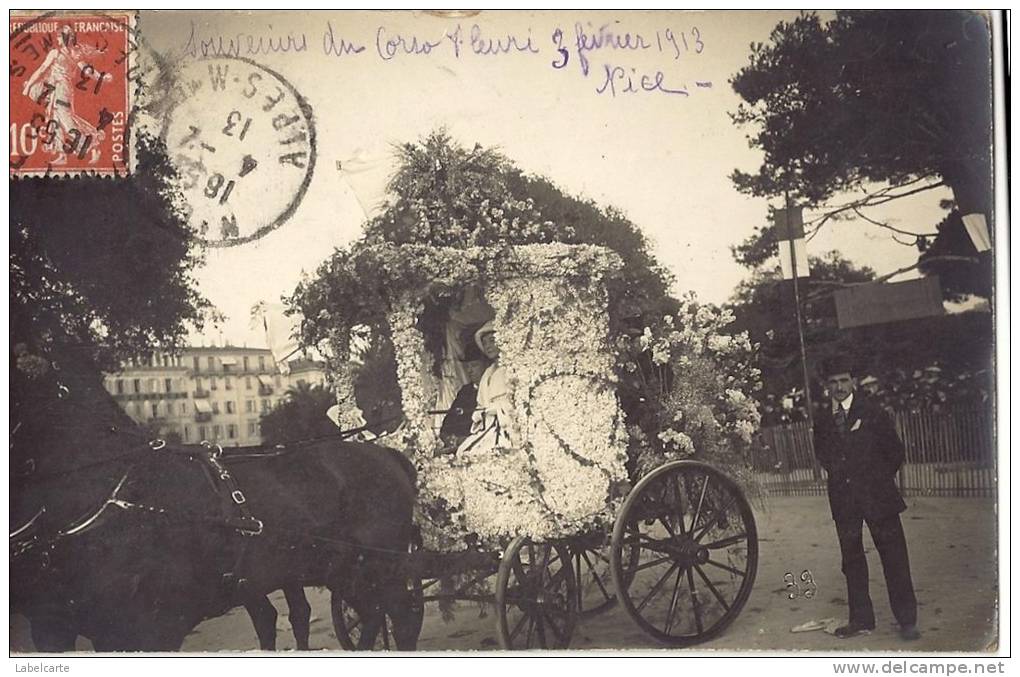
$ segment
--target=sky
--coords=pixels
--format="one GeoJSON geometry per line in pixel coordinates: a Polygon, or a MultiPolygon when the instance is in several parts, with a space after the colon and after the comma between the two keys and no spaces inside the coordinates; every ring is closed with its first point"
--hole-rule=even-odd
{"type": "MultiPolygon", "coordinates": [[[[547,176],[570,193],[620,208],[647,235],[656,256],[676,277],[675,293],[694,291],[701,299],[721,304],[750,272],[733,261],[729,248],[747,238],[765,220],[769,202],[737,193],[728,177],[734,169],[756,170],[761,156],[747,146],[749,130],[736,127],[728,116],[740,103],[728,80],[748,62],[751,42],[764,42],[778,21],[794,18],[794,12],[500,12],[487,10],[477,15],[448,17],[419,12],[270,12],[143,12],[139,23],[145,40],[187,79],[200,77],[211,65],[227,65],[221,55],[234,53],[276,73],[307,102],[314,118],[316,163],[303,195],[295,199],[301,171],[262,160],[246,193],[238,192],[240,229],[270,221],[292,200],[294,212],[273,231],[245,244],[207,250],[205,266],[196,273],[201,291],[228,317],[224,324],[193,341],[265,345],[262,328],[252,328],[248,312],[256,302],[277,303],[337,248],[359,238],[364,220],[376,210],[393,166],[392,145],[417,140],[443,126],[463,145],[495,146],[525,172],[547,176]]],[[[884,274],[916,263],[917,249],[896,244],[888,231],[850,221],[830,225],[807,244],[811,256],[837,249],[853,261],[884,274]]],[[[218,92],[201,89],[183,106],[170,112],[164,129],[187,129],[191,123],[209,126],[245,103],[238,87],[218,92]]],[[[949,192],[934,190],[870,213],[904,230],[927,232],[944,216],[937,203],[949,192]]],[[[273,131],[252,132],[260,152],[271,146],[273,131]]],[[[256,115],[253,130],[270,125],[270,115],[256,115]]]]}

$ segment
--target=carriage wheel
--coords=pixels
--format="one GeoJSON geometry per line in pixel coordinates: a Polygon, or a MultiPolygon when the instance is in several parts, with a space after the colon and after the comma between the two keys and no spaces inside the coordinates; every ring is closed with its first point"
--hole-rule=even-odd
{"type": "MultiPolygon", "coordinates": [[[[335,634],[343,650],[358,651],[364,628],[364,622],[359,612],[350,604],[334,593],[331,604],[331,611],[335,634]]],[[[397,650],[393,632],[393,624],[389,614],[385,614],[383,624],[376,630],[374,643],[370,650],[375,651],[390,651],[397,650]]],[[[423,590],[420,579],[409,581],[409,590],[412,596],[419,634],[423,621],[424,613],[423,590]]]]}
{"type": "Polygon", "coordinates": [[[511,543],[501,559],[497,581],[496,602],[501,647],[508,650],[540,649],[562,649],[568,647],[578,619],[576,584],[569,549],[562,544],[536,543],[525,537],[517,537],[511,543]]]}
{"type": "Polygon", "coordinates": [[[617,519],[610,548],[614,585],[629,615],[643,630],[663,643],[682,647],[706,641],[720,634],[736,618],[750,594],[757,571],[758,547],[756,527],[751,508],[737,484],[710,465],[694,461],[676,461],[661,466],[641,480],[627,498],[617,519]],[[635,560],[629,552],[635,547],[639,554],[635,560]]]}
{"type": "MultiPolygon", "coordinates": [[[[582,620],[597,616],[614,607],[618,601],[612,581],[609,544],[603,540],[597,543],[585,542],[571,544],[570,551],[576,581],[579,615],[582,620]]],[[[629,546],[624,559],[636,564],[636,560],[640,553],[637,547],[629,546]]],[[[633,570],[633,566],[625,567],[625,571],[633,570]]]]}

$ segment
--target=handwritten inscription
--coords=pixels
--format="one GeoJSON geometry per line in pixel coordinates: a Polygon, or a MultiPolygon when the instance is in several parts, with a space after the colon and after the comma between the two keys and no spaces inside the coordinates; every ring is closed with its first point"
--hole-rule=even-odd
{"type": "MultiPolygon", "coordinates": [[[[575,69],[581,76],[592,80],[594,94],[615,98],[625,95],[648,94],[688,98],[694,90],[712,88],[712,82],[704,79],[686,79],[669,66],[687,59],[693,66],[706,49],[706,39],[695,25],[681,30],[665,26],[641,32],[630,30],[619,20],[596,25],[591,22],[576,22],[566,28],[558,26],[548,35],[548,42],[538,38],[531,27],[508,32],[476,24],[457,24],[440,32],[428,33],[409,31],[379,24],[370,38],[345,33],[328,20],[321,32],[322,54],[339,59],[375,58],[384,63],[436,58],[503,58],[545,56],[545,63],[554,70],[575,69]],[[643,55],[659,63],[639,68],[625,63],[629,55],[643,55]],[[595,61],[607,57],[605,62],[595,61]]],[[[220,35],[199,36],[193,23],[182,51],[193,57],[233,56],[252,57],[307,52],[316,38],[305,33],[275,32],[270,25],[267,30],[220,35]]]]}

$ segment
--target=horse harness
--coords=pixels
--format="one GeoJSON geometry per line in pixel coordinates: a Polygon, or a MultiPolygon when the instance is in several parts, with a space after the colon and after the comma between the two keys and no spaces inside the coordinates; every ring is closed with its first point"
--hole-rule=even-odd
{"type": "Polygon", "coordinates": [[[149,441],[148,448],[156,452],[163,451],[182,454],[189,460],[200,462],[213,490],[219,498],[222,507],[220,515],[195,515],[184,510],[152,505],[123,498],[119,495],[136,468],[137,463],[131,465],[118,480],[110,494],[95,509],[49,536],[38,533],[38,523],[47,510],[44,506],[24,525],[10,534],[10,554],[13,561],[31,553],[38,553],[40,560],[39,568],[48,569],[51,563],[51,554],[63,540],[83,534],[100,525],[105,514],[113,507],[123,511],[157,516],[181,523],[197,523],[230,529],[242,537],[232,568],[222,576],[226,587],[241,587],[245,579],[240,574],[251,537],[261,536],[264,531],[264,523],[252,514],[246,497],[235,478],[222,461],[222,447],[203,442],[203,449],[196,451],[169,447],[163,439],[149,441]]]}

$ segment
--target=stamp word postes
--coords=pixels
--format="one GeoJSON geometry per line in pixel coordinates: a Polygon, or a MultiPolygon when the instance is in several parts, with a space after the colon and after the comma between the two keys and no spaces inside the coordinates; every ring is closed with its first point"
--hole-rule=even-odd
{"type": "Polygon", "coordinates": [[[103,175],[125,175],[132,167],[126,128],[132,93],[128,75],[130,71],[132,14],[59,14],[61,15],[10,16],[10,175],[75,175],[85,173],[103,175]]]}

